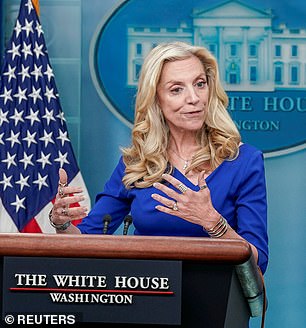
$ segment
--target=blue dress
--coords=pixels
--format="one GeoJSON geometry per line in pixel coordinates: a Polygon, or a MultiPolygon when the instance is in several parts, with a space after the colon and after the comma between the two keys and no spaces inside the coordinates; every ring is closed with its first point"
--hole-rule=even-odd
{"type": "MultiPolygon", "coordinates": [[[[226,160],[205,179],[210,191],[213,205],[220,214],[225,217],[230,225],[238,234],[257,248],[258,252],[258,265],[264,273],[268,262],[267,210],[266,187],[263,156],[261,151],[248,144],[241,144],[237,159],[231,160],[226,160]]],[[[82,233],[91,234],[101,234],[103,227],[102,219],[106,214],[110,214],[112,218],[108,231],[111,235],[118,228],[127,214],[132,214],[135,235],[167,236],[209,237],[202,227],[184,220],[178,217],[161,212],[154,208],[159,203],[150,196],[154,193],[162,193],[154,187],[126,189],[122,182],[122,177],[124,176],[125,166],[121,157],[118,164],[110,178],[105,185],[104,191],[97,195],[95,205],[88,215],[78,226],[82,233]]],[[[195,185],[178,170],[174,169],[173,176],[179,180],[192,190],[199,191],[199,186],[195,185]]]]}

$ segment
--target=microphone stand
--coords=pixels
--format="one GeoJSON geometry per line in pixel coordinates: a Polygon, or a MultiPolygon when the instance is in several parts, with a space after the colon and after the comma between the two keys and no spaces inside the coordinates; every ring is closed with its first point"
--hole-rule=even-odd
{"type": "Polygon", "coordinates": [[[132,220],[132,216],[130,215],[126,215],[124,219],[124,222],[123,235],[127,235],[130,224],[131,226],[132,220]]]}
{"type": "Polygon", "coordinates": [[[112,219],[110,215],[109,214],[105,214],[107,215],[104,215],[103,220],[103,232],[102,232],[103,234],[107,234],[109,223],[110,223],[112,219]]]}

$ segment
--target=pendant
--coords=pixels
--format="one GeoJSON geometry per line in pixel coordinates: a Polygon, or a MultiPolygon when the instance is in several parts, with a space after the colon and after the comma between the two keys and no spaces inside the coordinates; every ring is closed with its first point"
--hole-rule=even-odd
{"type": "Polygon", "coordinates": [[[188,165],[188,161],[185,161],[184,165],[182,169],[185,170],[187,169],[188,165]]]}

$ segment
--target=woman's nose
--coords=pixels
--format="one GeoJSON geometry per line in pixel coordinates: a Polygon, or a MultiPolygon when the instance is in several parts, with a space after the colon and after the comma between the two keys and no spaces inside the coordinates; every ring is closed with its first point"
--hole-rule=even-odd
{"type": "Polygon", "coordinates": [[[187,88],[187,91],[186,100],[188,103],[192,103],[193,104],[198,102],[199,100],[199,96],[196,89],[193,87],[189,87],[191,88],[187,88]]]}

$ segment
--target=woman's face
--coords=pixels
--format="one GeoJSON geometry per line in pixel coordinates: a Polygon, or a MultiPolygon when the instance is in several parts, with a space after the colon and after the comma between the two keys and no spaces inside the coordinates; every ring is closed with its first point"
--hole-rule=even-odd
{"type": "Polygon", "coordinates": [[[207,107],[209,91],[205,71],[201,62],[197,57],[193,56],[187,59],[168,62],[163,66],[160,81],[157,87],[157,93],[159,104],[171,131],[178,130],[183,132],[200,130],[203,125],[207,114],[207,107]]]}

